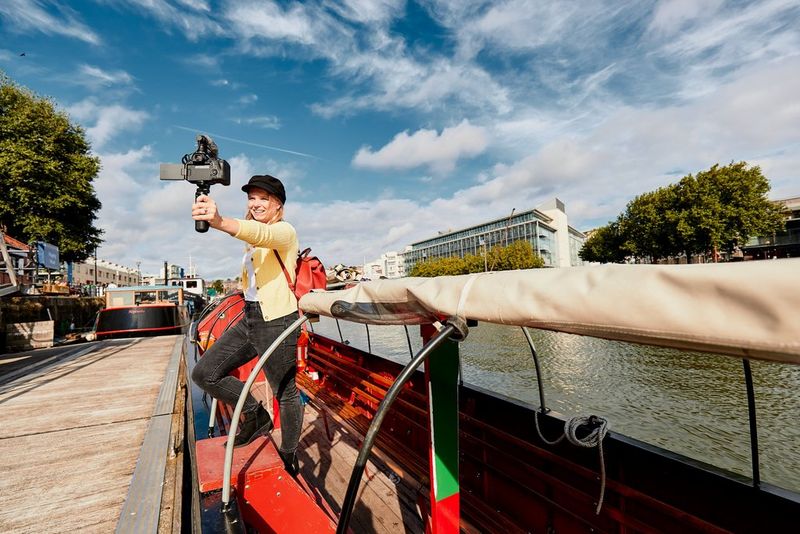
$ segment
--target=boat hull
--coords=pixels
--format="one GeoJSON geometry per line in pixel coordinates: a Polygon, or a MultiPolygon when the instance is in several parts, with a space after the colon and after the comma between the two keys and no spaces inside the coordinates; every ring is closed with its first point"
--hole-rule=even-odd
{"type": "Polygon", "coordinates": [[[189,323],[188,311],[185,306],[177,306],[173,304],[136,306],[109,308],[100,311],[97,319],[95,335],[97,339],[102,339],[142,337],[179,334],[184,332],[189,323]]]}
{"type": "MultiPolygon", "coordinates": [[[[800,495],[763,483],[755,487],[749,479],[610,431],[603,443],[606,476],[604,503],[599,514],[595,511],[602,486],[597,449],[578,448],[564,441],[556,446],[546,445],[536,433],[534,406],[471,386],[459,387],[461,530],[484,532],[769,532],[793,532],[800,509],[800,495]]],[[[378,406],[403,366],[313,333],[307,356],[308,372],[298,373],[298,386],[311,398],[315,405],[356,435],[364,436],[378,406]]],[[[421,371],[403,390],[384,421],[373,451],[402,477],[429,487],[430,420],[425,379],[421,371]]],[[[542,433],[552,441],[564,431],[565,418],[551,412],[538,417],[542,433]]]]}

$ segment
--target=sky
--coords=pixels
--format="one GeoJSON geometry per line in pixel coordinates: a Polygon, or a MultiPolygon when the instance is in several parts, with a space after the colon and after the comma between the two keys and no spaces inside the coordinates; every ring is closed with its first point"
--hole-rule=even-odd
{"type": "Polygon", "coordinates": [[[796,0],[726,1],[721,0],[603,1],[310,0],[305,2],[254,0],[1,0],[0,5],[0,69],[18,83],[50,99],[84,130],[103,167],[94,185],[102,205],[97,224],[105,233],[98,257],[154,273],[165,260],[188,268],[190,257],[203,278],[236,277],[240,270],[243,243],[219,232],[196,234],[190,212],[195,188],[186,182],[159,182],[159,163],[176,162],[193,148],[196,133],[210,134],[233,169],[231,187],[214,186],[211,192],[223,215],[242,217],[247,199],[240,188],[253,173],[278,176],[287,188],[286,219],[296,227],[302,247],[309,247],[327,264],[355,265],[441,233],[527,210],[558,196],[565,204],[571,226],[583,231],[613,220],[633,197],[719,164],[742,161],[759,166],[772,184],[771,199],[800,196],[800,4],[796,0]]]}

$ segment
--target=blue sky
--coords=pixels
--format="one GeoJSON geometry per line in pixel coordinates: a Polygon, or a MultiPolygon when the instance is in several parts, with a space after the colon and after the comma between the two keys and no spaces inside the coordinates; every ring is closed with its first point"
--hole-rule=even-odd
{"type": "Polygon", "coordinates": [[[204,277],[237,276],[242,253],[239,242],[217,233],[195,235],[189,213],[194,191],[190,184],[158,182],[158,162],[176,162],[193,147],[195,132],[210,132],[233,167],[234,185],[211,190],[225,215],[242,216],[245,197],[238,187],[254,173],[271,173],[288,186],[287,218],[297,226],[302,245],[309,246],[327,263],[357,264],[443,231],[529,209],[555,196],[565,202],[571,225],[584,230],[612,220],[632,197],[713,165],[743,160],[759,165],[773,184],[772,199],[800,195],[800,4],[789,0],[737,1],[705,0],[551,2],[518,0],[487,2],[324,0],[300,2],[188,0],[0,1],[0,68],[14,80],[53,100],[84,128],[104,166],[95,185],[103,206],[98,222],[107,235],[99,257],[154,272],[163,260],[187,266],[190,254],[204,277]]]}

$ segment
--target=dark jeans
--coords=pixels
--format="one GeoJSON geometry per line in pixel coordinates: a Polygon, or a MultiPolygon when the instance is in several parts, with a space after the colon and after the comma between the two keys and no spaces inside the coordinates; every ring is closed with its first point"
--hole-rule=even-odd
{"type": "MultiPolygon", "coordinates": [[[[250,361],[253,357],[262,355],[277,337],[299,317],[296,312],[265,323],[258,302],[246,302],[243,317],[236,325],[226,331],[200,358],[192,373],[192,379],[202,389],[220,401],[235,406],[243,389],[243,382],[227,373],[250,361]]],[[[297,332],[287,338],[267,360],[264,369],[271,388],[279,401],[282,436],[280,451],[288,453],[294,452],[299,441],[302,419],[302,407],[295,381],[297,332]]],[[[249,393],[243,408],[244,413],[255,411],[259,404],[249,393]]]]}

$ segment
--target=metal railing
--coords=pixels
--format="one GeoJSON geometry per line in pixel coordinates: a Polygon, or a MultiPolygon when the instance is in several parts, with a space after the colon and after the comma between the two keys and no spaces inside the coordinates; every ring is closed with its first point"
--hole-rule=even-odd
{"type": "Polygon", "coordinates": [[[239,418],[252,386],[258,374],[274,351],[294,332],[310,319],[310,315],[306,314],[300,317],[279,335],[262,355],[252,370],[245,383],[231,418],[231,422],[228,434],[229,438],[226,444],[225,458],[224,463],[222,496],[223,512],[230,509],[231,476],[234,448],[234,438],[238,428],[239,418]]]}

